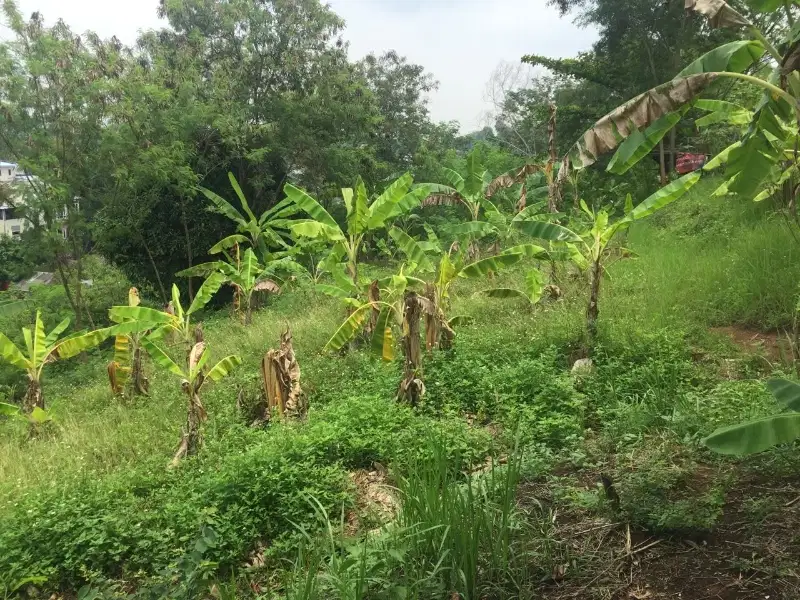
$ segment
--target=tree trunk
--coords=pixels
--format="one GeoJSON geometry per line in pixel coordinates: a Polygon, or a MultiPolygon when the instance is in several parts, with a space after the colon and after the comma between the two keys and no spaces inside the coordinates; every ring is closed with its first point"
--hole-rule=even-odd
{"type": "Polygon", "coordinates": [[[553,213],[558,211],[559,200],[558,195],[558,188],[554,174],[555,163],[557,159],[556,142],[556,117],[557,109],[555,104],[551,103],[549,106],[550,115],[548,123],[548,146],[549,154],[546,171],[548,186],[548,208],[549,212],[553,213]]]}
{"type": "Polygon", "coordinates": [[[61,257],[57,255],[55,259],[56,267],[69,304],[75,315],[75,328],[80,331],[82,318],[81,312],[79,307],[75,302],[66,272],[65,272],[61,257]]]}
{"type": "Polygon", "coordinates": [[[149,395],[149,382],[145,376],[143,365],[143,354],[141,348],[137,346],[133,351],[131,375],[133,391],[134,395],[138,395],[145,396],[149,395]]]}
{"type": "Polygon", "coordinates": [[[415,292],[406,292],[404,302],[404,330],[406,334],[403,341],[404,357],[404,377],[400,384],[397,395],[399,400],[407,401],[414,408],[425,393],[425,388],[422,378],[422,359],[420,335],[420,321],[422,306],[415,292]]]}
{"type": "MultiPolygon", "coordinates": [[[[193,267],[193,256],[190,233],[188,227],[184,202],[182,200],[180,204],[181,210],[181,220],[183,228],[186,247],[188,265],[187,269],[193,267]]],[[[188,293],[190,302],[192,302],[194,298],[193,281],[193,277],[188,277],[188,293]]]]}
{"type": "Polygon", "coordinates": [[[152,267],[157,280],[158,285],[162,296],[163,302],[166,304],[169,300],[158,269],[153,256],[146,241],[142,237],[142,242],[152,267]]]}
{"type": "Polygon", "coordinates": [[[587,331],[589,352],[593,349],[597,333],[597,321],[599,313],[598,301],[602,274],[602,268],[599,258],[592,263],[590,275],[591,276],[590,289],[590,296],[587,311],[587,331]]]}
{"type": "Polygon", "coordinates": [[[197,454],[202,445],[201,424],[206,418],[206,414],[199,397],[198,390],[202,381],[202,375],[194,385],[184,381],[183,389],[188,398],[188,405],[186,425],[184,429],[180,444],[173,458],[171,465],[176,467],[182,458],[197,454]]]}
{"type": "Polygon", "coordinates": [[[674,127],[670,130],[669,145],[669,171],[674,173],[676,169],[676,127],[674,127]]]}
{"type": "Polygon", "coordinates": [[[40,382],[29,378],[29,380],[25,396],[23,402],[23,412],[30,415],[36,406],[41,409],[45,409],[44,399],[40,382]]]}
{"type": "Polygon", "coordinates": [[[666,186],[667,182],[666,166],[664,144],[663,139],[659,143],[659,152],[660,174],[660,183],[661,187],[666,186]]]}

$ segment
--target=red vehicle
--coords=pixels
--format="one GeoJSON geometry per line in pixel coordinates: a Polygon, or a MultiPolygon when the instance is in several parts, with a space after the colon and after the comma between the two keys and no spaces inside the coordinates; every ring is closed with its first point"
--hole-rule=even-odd
{"type": "Polygon", "coordinates": [[[703,154],[687,153],[678,153],[676,159],[675,168],[678,173],[682,175],[695,171],[703,167],[707,160],[707,156],[703,154]]]}

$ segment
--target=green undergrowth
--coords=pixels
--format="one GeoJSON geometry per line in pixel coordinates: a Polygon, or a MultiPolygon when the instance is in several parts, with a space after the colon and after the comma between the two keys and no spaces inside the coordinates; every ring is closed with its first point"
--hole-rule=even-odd
{"type": "Polygon", "coordinates": [[[762,384],[777,365],[709,330],[716,325],[765,329],[787,326],[793,318],[798,278],[792,266],[798,248],[781,220],[762,206],[706,197],[716,184],[712,179],[647,223],[632,230],[626,243],[638,256],[611,264],[601,290],[599,331],[592,372],[572,375],[571,366],[584,355],[585,283],[573,269],[561,267],[552,274],[563,296],[532,307],[521,301],[501,301],[479,293],[488,287],[519,285],[527,264],[484,282],[459,281],[454,287],[451,314],[471,317],[471,323],[459,327],[454,348],[424,357],[425,397],[415,410],[394,401],[402,367],[399,360],[387,365],[367,352],[363,340],[350,352],[330,354],[320,351],[345,314],[341,305],[303,285],[269,300],[245,328],[224,308],[201,316],[212,355],[240,354],[245,361],[229,378],[203,390],[208,415],[202,452],[172,471],[166,467],[179,438],[186,409],[178,381],[150,368],[152,396],[127,402],[110,397],[104,371],[110,348],[92,351],[86,360],[48,366],[44,387],[56,424],[45,434],[29,440],[24,425],[0,422],[0,587],[41,575],[44,590],[75,590],[88,581],[109,597],[124,597],[122,590],[139,590],[140,597],[199,597],[215,582],[218,594],[253,597],[251,581],[278,598],[450,598],[455,591],[465,598],[535,597],[535,588],[565,556],[553,537],[553,513],[574,511],[624,522],[655,535],[704,535],[720,523],[731,488],[755,472],[796,475],[796,454],[782,448],[745,462],[713,456],[700,443],[715,428],[775,412],[775,403],[762,384]],[[235,407],[238,393],[258,394],[260,359],[289,326],[311,408],[306,422],[251,429],[235,407]],[[358,469],[388,471],[388,483],[399,495],[400,513],[391,525],[367,533],[346,528],[346,516],[361,509],[350,475],[358,469]],[[514,493],[518,479],[548,486],[554,501],[520,505],[514,493]],[[603,478],[613,486],[617,499],[607,493],[603,478]]]}

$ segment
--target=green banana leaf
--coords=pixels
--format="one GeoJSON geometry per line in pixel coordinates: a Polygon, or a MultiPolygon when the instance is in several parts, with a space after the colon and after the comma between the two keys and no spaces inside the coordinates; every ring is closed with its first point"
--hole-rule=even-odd
{"type": "Polygon", "coordinates": [[[209,254],[217,254],[237,244],[241,244],[249,242],[249,238],[240,234],[234,234],[224,238],[212,246],[209,250],[209,254]]]}
{"type": "Polygon", "coordinates": [[[171,323],[175,320],[175,316],[169,314],[155,309],[139,306],[115,306],[109,309],[109,319],[116,323],[121,323],[127,320],[137,321],[154,325],[171,323]]]}
{"type": "Polygon", "coordinates": [[[312,197],[304,191],[290,184],[284,185],[284,192],[288,197],[292,199],[293,203],[312,217],[316,221],[321,224],[333,229],[339,230],[339,226],[333,217],[312,197]]]}
{"type": "Polygon", "coordinates": [[[223,284],[225,283],[226,279],[222,274],[217,272],[208,276],[197,292],[190,306],[186,312],[187,315],[190,315],[207,305],[223,284]]]}
{"type": "Polygon", "coordinates": [[[59,337],[68,327],[70,323],[70,318],[66,318],[58,324],[45,338],[45,346],[49,347],[57,341],[59,337]]]}
{"type": "Polygon", "coordinates": [[[316,221],[306,220],[299,220],[292,223],[291,230],[295,236],[306,237],[314,239],[321,239],[331,241],[342,241],[346,238],[338,226],[331,226],[327,224],[316,221]]]}
{"type": "Polygon", "coordinates": [[[184,372],[166,353],[166,352],[147,338],[143,338],[141,341],[141,345],[154,362],[161,367],[181,378],[189,379],[184,372]]]}
{"type": "Polygon", "coordinates": [[[785,379],[774,378],[767,381],[767,387],[779,403],[788,409],[796,412],[800,412],[800,385],[785,379]]]}
{"type": "Polygon", "coordinates": [[[385,222],[392,214],[396,205],[405,197],[409,190],[413,181],[412,177],[408,172],[390,184],[386,189],[372,204],[369,208],[366,225],[367,229],[373,230],[378,229],[384,226],[385,222]]]}
{"type": "Polygon", "coordinates": [[[219,195],[212,191],[202,187],[197,188],[212,202],[217,212],[227,217],[235,222],[241,227],[247,227],[247,221],[239,211],[219,195]]]}
{"type": "Polygon", "coordinates": [[[0,334],[0,355],[5,361],[22,370],[26,370],[33,368],[33,364],[29,361],[8,337],[1,333],[0,334]]]}
{"type": "Polygon", "coordinates": [[[540,221],[533,221],[529,220],[515,222],[514,225],[528,235],[535,238],[551,241],[558,241],[581,242],[582,238],[576,233],[567,228],[557,224],[540,221]]]}
{"type": "Polygon", "coordinates": [[[616,174],[624,174],[652,151],[664,137],[680,120],[688,107],[684,107],[676,111],[665,114],[652,123],[643,131],[635,130],[629,136],[618,148],[607,166],[607,171],[616,174]]]}
{"type": "Polygon", "coordinates": [[[234,368],[241,364],[242,360],[238,355],[231,355],[222,359],[211,368],[206,376],[206,378],[216,382],[230,374],[234,368]]]}
{"type": "Polygon", "coordinates": [[[246,198],[242,191],[238,182],[232,172],[228,172],[228,177],[232,187],[239,199],[245,211],[252,222],[257,222],[257,219],[255,215],[252,211],[246,198]]]}
{"type": "Polygon", "coordinates": [[[326,344],[324,348],[325,351],[338,351],[353,338],[356,333],[362,326],[372,307],[371,304],[367,303],[357,308],[341,325],[326,344]]]}
{"type": "Polygon", "coordinates": [[[701,179],[701,172],[693,172],[685,175],[662,188],[634,207],[625,217],[624,221],[632,221],[644,218],[656,212],[682,196],[701,179]]]}
{"type": "Polygon", "coordinates": [[[721,454],[742,456],[755,454],[769,449],[779,444],[790,443],[800,438],[800,413],[787,413],[763,418],[719,429],[703,440],[710,449],[721,454]]]}
{"type": "Polygon", "coordinates": [[[394,358],[394,341],[391,328],[389,321],[393,309],[389,306],[383,306],[380,311],[372,337],[371,342],[371,348],[373,353],[380,357],[385,361],[392,361],[394,358]]]}
{"type": "Polygon", "coordinates": [[[523,254],[502,254],[497,256],[483,259],[470,264],[461,269],[459,275],[466,278],[482,277],[490,273],[495,273],[501,270],[517,263],[521,260],[523,254]]]}
{"type": "Polygon", "coordinates": [[[416,269],[422,272],[432,271],[434,267],[430,260],[417,242],[417,241],[403,231],[393,226],[389,231],[389,236],[394,240],[398,247],[405,255],[409,261],[416,265],[416,269]]]}
{"type": "Polygon", "coordinates": [[[677,75],[676,79],[704,73],[711,73],[727,71],[740,73],[748,69],[754,64],[761,59],[766,50],[761,42],[753,40],[740,40],[721,45],[703,55],[688,65],[677,75]]]}

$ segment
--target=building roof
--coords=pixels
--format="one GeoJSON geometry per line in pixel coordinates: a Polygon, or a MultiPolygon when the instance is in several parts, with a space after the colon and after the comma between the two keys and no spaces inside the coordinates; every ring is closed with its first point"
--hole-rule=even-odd
{"type": "Polygon", "coordinates": [[[8,162],[0,160],[0,168],[16,168],[18,165],[15,163],[8,162]]]}

